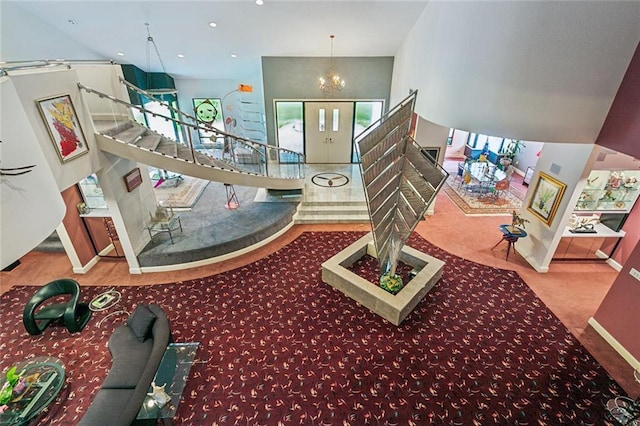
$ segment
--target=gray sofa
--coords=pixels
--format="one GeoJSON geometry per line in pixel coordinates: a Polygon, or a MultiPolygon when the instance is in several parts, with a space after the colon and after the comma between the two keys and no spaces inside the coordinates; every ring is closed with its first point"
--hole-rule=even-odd
{"type": "Polygon", "coordinates": [[[157,371],[162,358],[171,338],[170,328],[166,315],[158,305],[138,305],[125,324],[119,326],[109,338],[108,347],[112,357],[112,365],[101,388],[93,400],[88,410],[78,425],[95,426],[103,425],[108,426],[130,425],[134,421],[157,371]]]}

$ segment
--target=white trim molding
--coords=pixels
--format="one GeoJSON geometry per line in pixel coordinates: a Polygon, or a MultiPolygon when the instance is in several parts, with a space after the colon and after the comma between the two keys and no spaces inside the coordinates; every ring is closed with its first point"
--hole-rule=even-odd
{"type": "Polygon", "coordinates": [[[632,368],[636,370],[640,370],[640,360],[637,359],[628,351],[603,327],[599,324],[596,319],[592,317],[587,321],[601,337],[619,354],[630,364],[632,368]]]}

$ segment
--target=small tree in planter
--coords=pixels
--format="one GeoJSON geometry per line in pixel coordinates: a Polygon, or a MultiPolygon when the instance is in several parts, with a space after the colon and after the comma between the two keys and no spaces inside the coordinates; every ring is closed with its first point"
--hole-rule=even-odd
{"type": "Polygon", "coordinates": [[[403,287],[403,281],[401,276],[397,274],[392,274],[391,272],[387,272],[381,276],[380,281],[380,287],[390,293],[396,295],[403,287]]]}
{"type": "Polygon", "coordinates": [[[514,158],[522,149],[522,148],[526,147],[523,142],[519,140],[513,139],[502,151],[503,156],[500,161],[503,170],[506,170],[508,166],[512,164],[514,158]]]}

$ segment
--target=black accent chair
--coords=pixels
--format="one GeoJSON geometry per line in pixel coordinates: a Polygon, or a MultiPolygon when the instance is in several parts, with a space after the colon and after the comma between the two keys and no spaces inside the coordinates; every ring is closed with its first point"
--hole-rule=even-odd
{"type": "Polygon", "coordinates": [[[92,312],[89,308],[87,303],[78,302],[80,295],[80,289],[79,284],[74,280],[66,278],[53,281],[40,288],[29,301],[26,305],[23,314],[23,323],[28,333],[32,335],[39,335],[51,322],[62,319],[69,333],[73,333],[81,331],[90,319],[92,312]],[[67,301],[60,303],[53,303],[40,307],[46,300],[63,295],[70,295],[67,301]]]}

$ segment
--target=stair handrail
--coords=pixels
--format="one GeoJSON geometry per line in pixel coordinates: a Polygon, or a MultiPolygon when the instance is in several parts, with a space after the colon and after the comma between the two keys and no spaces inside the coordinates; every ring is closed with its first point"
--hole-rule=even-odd
{"type": "Polygon", "coordinates": [[[42,59],[40,60],[12,61],[3,62],[0,68],[0,76],[8,76],[10,72],[49,67],[64,66],[68,69],[70,69],[72,64],[89,64],[112,65],[118,65],[114,60],[94,60],[90,59],[86,60],[75,60],[53,59],[42,59]]]}
{"type": "MultiPolygon", "coordinates": [[[[169,103],[165,101],[155,93],[146,91],[138,87],[124,79],[123,77],[119,77],[119,81],[131,90],[137,93],[156,100],[174,112],[175,112],[192,120],[196,124],[200,122],[196,117],[189,114],[179,109],[174,107],[169,103]]],[[[208,123],[204,123],[206,129],[217,134],[222,132],[218,129],[212,126],[207,126],[208,123]]]]}
{"type": "MultiPolygon", "coordinates": [[[[192,127],[212,132],[219,136],[229,137],[245,143],[254,144],[266,147],[266,149],[274,149],[292,154],[302,158],[304,155],[298,152],[288,149],[253,140],[229,133],[211,126],[205,125],[204,127],[199,125],[199,120],[195,117],[179,109],[174,107],[169,103],[158,97],[158,95],[144,90],[127,81],[123,77],[119,77],[120,82],[128,88],[139,94],[152,98],[161,103],[168,108],[177,113],[190,119],[195,123],[190,125],[192,127]]],[[[175,121],[172,117],[167,119],[175,121]]]]}
{"type": "MultiPolygon", "coordinates": [[[[146,112],[165,119],[188,127],[207,131],[211,131],[211,129],[197,125],[181,120],[148,110],[142,106],[125,101],[91,88],[80,83],[77,84],[79,88],[88,92],[89,93],[93,93],[97,95],[101,98],[106,98],[115,103],[123,105],[129,108],[134,108],[142,112],[146,112]]],[[[227,134],[216,130],[214,133],[224,134],[224,136],[235,140],[239,140],[243,145],[264,157],[264,155],[256,148],[250,145],[253,144],[263,145],[258,142],[253,141],[233,135],[227,134]]],[[[189,139],[189,147],[193,154],[194,148],[192,142],[189,139]]],[[[193,161],[197,164],[199,164],[194,154],[193,157],[193,161]]],[[[268,171],[267,169],[264,174],[268,176],[268,171]]],[[[266,169],[266,157],[264,160],[266,169]]]]}
{"type": "MultiPolygon", "coordinates": [[[[185,117],[191,120],[194,124],[191,128],[199,126],[199,120],[195,117],[177,108],[173,107],[170,103],[165,101],[162,97],[157,94],[140,88],[129,82],[121,76],[118,79],[124,86],[138,94],[154,100],[175,113],[177,113],[179,117],[185,117]]],[[[216,128],[205,123],[203,127],[196,127],[200,129],[204,128],[207,131],[214,133],[218,138],[223,133],[216,128]]],[[[191,134],[189,131],[188,136],[190,149],[195,160],[195,148],[192,142],[191,134]]],[[[249,151],[256,153],[261,156],[263,155],[259,150],[252,146],[242,142],[246,146],[251,150],[249,151]]],[[[265,157],[264,159],[265,169],[265,174],[268,175],[268,164],[265,157]]],[[[241,138],[241,137],[234,135],[229,136],[237,140],[241,138]]],[[[227,135],[225,137],[225,144],[227,135]]]]}
{"type": "MultiPolygon", "coordinates": [[[[266,155],[269,149],[274,149],[280,152],[285,152],[293,154],[299,159],[297,163],[300,166],[303,155],[297,152],[287,149],[262,143],[224,132],[214,128],[205,127],[191,123],[148,110],[142,106],[131,103],[89,87],[81,83],[77,83],[79,89],[84,90],[89,93],[95,94],[101,98],[106,98],[115,103],[123,105],[129,108],[134,108],[142,112],[146,112],[173,122],[192,128],[212,132],[219,136],[221,135],[227,138],[238,141],[251,150],[264,157],[265,171],[265,175],[268,176],[267,162],[266,155]],[[255,146],[261,147],[264,151],[264,153],[257,148],[255,146]]],[[[190,140],[190,149],[194,149],[190,140]]],[[[194,162],[198,163],[194,154],[194,162]]],[[[144,94],[149,92],[142,91],[144,94]]],[[[148,94],[152,97],[150,93],[148,94]]]]}
{"type": "MultiPolygon", "coordinates": [[[[158,95],[140,88],[127,81],[123,78],[119,77],[120,82],[130,89],[137,93],[154,99],[179,115],[189,118],[195,123],[192,127],[204,128],[199,125],[200,121],[195,117],[179,109],[174,107],[169,103],[165,101],[160,97],[158,95]]],[[[266,144],[236,135],[229,134],[214,127],[209,125],[208,123],[203,123],[206,130],[214,133],[218,136],[230,137],[234,139],[247,142],[253,144],[266,145],[269,149],[276,148],[293,153],[296,152],[287,149],[273,146],[266,144]]],[[[260,151],[252,146],[249,146],[257,152],[260,151]]]]}

